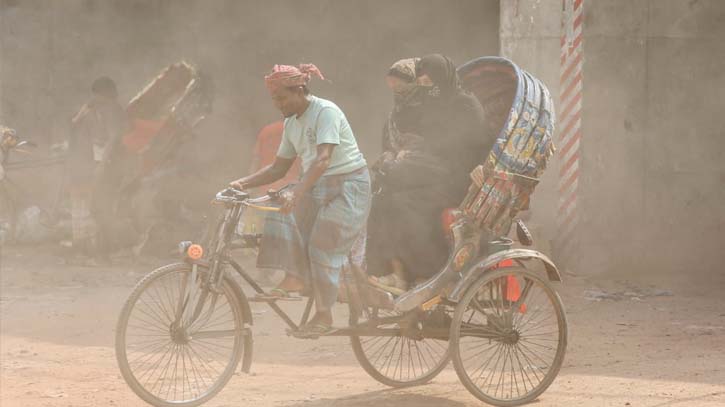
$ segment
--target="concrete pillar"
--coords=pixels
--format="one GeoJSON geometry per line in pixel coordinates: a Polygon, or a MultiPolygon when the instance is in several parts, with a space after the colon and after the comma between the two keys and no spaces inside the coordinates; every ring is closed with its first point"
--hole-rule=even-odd
{"type": "MultiPolygon", "coordinates": [[[[512,60],[518,65],[543,81],[548,88],[558,108],[559,80],[560,27],[561,5],[560,1],[523,0],[502,0],[500,4],[500,29],[499,34],[501,55],[512,60]]],[[[557,195],[556,190],[557,172],[555,155],[553,166],[545,173],[541,183],[537,188],[532,199],[531,217],[528,223],[536,235],[536,244],[539,249],[550,252],[549,243],[554,237],[557,195]]]]}
{"type": "MultiPolygon", "coordinates": [[[[725,52],[725,28],[721,23],[725,17],[725,2],[713,0],[584,0],[584,50],[580,198],[582,259],[581,273],[608,272],[614,275],[653,272],[659,277],[665,275],[692,276],[720,269],[725,256],[721,243],[725,240],[725,133],[720,119],[725,96],[725,52]]],[[[558,95],[559,43],[561,11],[561,1],[500,1],[501,19],[501,53],[544,80],[554,95],[558,95]]],[[[533,197],[535,219],[544,224],[547,234],[553,232],[552,223],[540,217],[556,216],[553,209],[557,194],[550,179],[557,175],[551,169],[533,197]]]]}

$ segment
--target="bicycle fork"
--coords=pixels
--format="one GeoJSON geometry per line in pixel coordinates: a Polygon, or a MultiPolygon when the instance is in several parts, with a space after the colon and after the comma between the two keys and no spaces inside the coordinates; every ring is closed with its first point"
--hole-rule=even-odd
{"type": "Polygon", "coordinates": [[[189,336],[194,326],[203,326],[208,320],[214,312],[219,293],[215,283],[212,279],[215,273],[211,272],[207,281],[199,281],[198,264],[192,264],[192,271],[184,277],[176,311],[175,319],[172,325],[171,329],[183,330],[189,336]]]}

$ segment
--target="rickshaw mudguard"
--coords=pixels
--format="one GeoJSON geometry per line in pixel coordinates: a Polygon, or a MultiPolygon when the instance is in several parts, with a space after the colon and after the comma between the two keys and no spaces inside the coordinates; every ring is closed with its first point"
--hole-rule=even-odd
{"type": "Polygon", "coordinates": [[[538,260],[542,262],[545,268],[547,276],[550,281],[562,282],[561,275],[555,264],[544,254],[534,250],[518,248],[497,252],[479,261],[470,267],[466,272],[462,273],[463,277],[458,281],[452,291],[447,295],[447,299],[454,302],[458,302],[469,286],[486,271],[492,269],[501,262],[507,260],[517,260],[521,261],[538,260]]]}

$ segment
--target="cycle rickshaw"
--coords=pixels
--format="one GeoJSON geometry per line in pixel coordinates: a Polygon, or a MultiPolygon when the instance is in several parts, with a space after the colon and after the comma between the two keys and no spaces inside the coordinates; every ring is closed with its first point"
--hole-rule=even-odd
{"type": "MultiPolygon", "coordinates": [[[[554,123],[553,105],[545,85],[504,58],[486,57],[471,61],[458,69],[463,82],[481,101],[489,121],[499,126],[498,139],[486,162],[472,172],[473,183],[463,203],[454,213],[448,231],[452,238],[450,258],[441,272],[397,297],[368,284],[364,276],[347,269],[341,279],[341,300],[349,305],[349,323],[325,336],[349,336],[355,356],[366,372],[381,383],[395,387],[418,385],[432,380],[451,360],[461,381],[472,394],[484,402],[499,406],[516,406],[533,400],[546,390],[561,369],[567,343],[567,325],[563,305],[550,281],[562,281],[557,268],[546,256],[534,250],[512,247],[512,240],[504,237],[481,242],[484,231],[493,236],[506,236],[513,223],[520,243],[527,246],[533,242],[523,223],[514,219],[517,212],[528,207],[528,200],[554,149],[551,141],[554,123]],[[534,263],[543,264],[543,273],[530,268],[534,263]]],[[[234,249],[258,245],[260,234],[236,235],[236,226],[245,208],[272,210],[267,204],[274,198],[274,193],[253,200],[244,192],[228,189],[217,193],[215,200],[226,208],[207,247],[186,242],[180,245],[183,261],[157,269],[141,280],[129,297],[119,317],[116,335],[116,354],[123,377],[137,395],[154,406],[197,406],[209,400],[223,388],[240,364],[242,371],[248,372],[252,363],[253,323],[249,300],[233,277],[234,272],[255,291],[262,294],[262,289],[229,254],[234,249]]],[[[267,303],[293,332],[308,320],[313,299],[309,299],[298,325],[273,300],[267,303]]]]}

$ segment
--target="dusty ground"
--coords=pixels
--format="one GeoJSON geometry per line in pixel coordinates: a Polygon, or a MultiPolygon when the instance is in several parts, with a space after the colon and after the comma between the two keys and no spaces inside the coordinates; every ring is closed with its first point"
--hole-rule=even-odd
{"type": "MultiPolygon", "coordinates": [[[[534,406],[725,406],[725,302],[724,287],[708,283],[651,286],[647,281],[606,282],[569,276],[561,290],[570,321],[570,347],[560,376],[534,406]]],[[[101,270],[67,266],[51,255],[34,256],[31,248],[5,247],[0,264],[0,406],[144,406],[128,388],[118,372],[113,351],[114,326],[118,311],[135,282],[146,272],[164,261],[146,261],[144,265],[125,262],[101,270]]],[[[332,338],[316,341],[300,341],[286,337],[281,323],[261,305],[255,305],[255,358],[252,375],[238,374],[208,406],[398,406],[482,406],[459,383],[451,366],[430,385],[402,390],[390,390],[369,378],[357,364],[345,338],[332,338]]]]}

